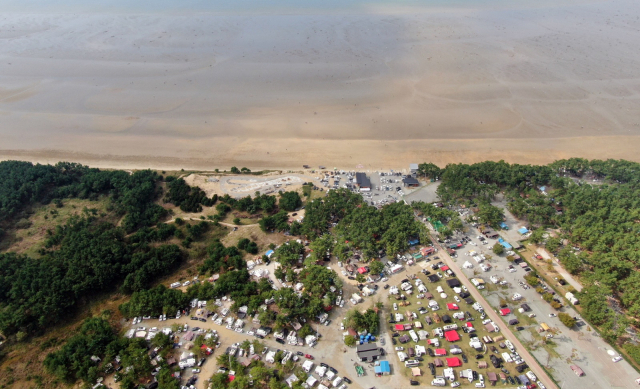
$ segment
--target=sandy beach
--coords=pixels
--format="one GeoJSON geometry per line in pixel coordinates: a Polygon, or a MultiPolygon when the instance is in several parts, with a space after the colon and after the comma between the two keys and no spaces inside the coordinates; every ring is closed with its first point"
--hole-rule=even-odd
{"type": "Polygon", "coordinates": [[[361,163],[366,168],[401,168],[412,162],[431,161],[440,164],[496,159],[526,163],[543,163],[572,156],[640,160],[636,151],[640,148],[640,54],[636,48],[640,38],[640,3],[622,0],[603,1],[569,0],[534,2],[412,2],[403,7],[383,2],[335,4],[321,8],[289,9],[285,0],[260,8],[233,7],[175,10],[166,4],[128,9],[117,1],[111,9],[100,2],[73,12],[64,0],[39,9],[35,0],[26,5],[11,1],[0,8],[0,159],[24,159],[42,162],[71,160],[103,167],[213,169],[235,165],[255,168],[298,168],[303,164],[352,168],[361,163]]]}

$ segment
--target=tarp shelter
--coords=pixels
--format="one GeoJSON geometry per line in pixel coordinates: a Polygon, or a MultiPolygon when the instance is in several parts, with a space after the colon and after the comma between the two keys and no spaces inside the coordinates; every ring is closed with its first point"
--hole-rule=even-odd
{"type": "Polygon", "coordinates": [[[488,381],[492,383],[493,384],[495,384],[498,380],[496,373],[492,372],[487,372],[488,381]]]}
{"type": "Polygon", "coordinates": [[[412,373],[412,376],[421,376],[421,372],[419,368],[417,367],[415,367],[411,369],[412,373]]]}
{"type": "Polygon", "coordinates": [[[375,374],[383,375],[388,374],[390,374],[390,366],[388,361],[380,361],[379,365],[375,366],[374,369],[375,374]]]}
{"type": "Polygon", "coordinates": [[[438,356],[443,356],[447,354],[447,353],[446,349],[438,348],[436,349],[435,350],[435,355],[438,356]]]}
{"type": "Polygon", "coordinates": [[[440,279],[436,274],[432,274],[427,277],[428,278],[430,282],[434,283],[439,281],[440,279]]]}
{"type": "Polygon", "coordinates": [[[500,227],[506,230],[508,230],[509,229],[507,224],[505,222],[501,222],[500,225],[500,227]]]}
{"type": "Polygon", "coordinates": [[[462,363],[460,359],[456,357],[451,357],[453,358],[446,358],[447,366],[450,367],[458,367],[462,365],[462,363]]]}
{"type": "Polygon", "coordinates": [[[451,317],[448,315],[443,315],[442,318],[443,323],[451,323],[452,321],[451,317]]]}
{"type": "Polygon", "coordinates": [[[479,369],[486,368],[488,367],[488,363],[485,361],[482,361],[478,362],[478,367],[479,369]]]}
{"type": "Polygon", "coordinates": [[[269,258],[274,254],[274,250],[269,250],[264,254],[269,258]]]}
{"type": "Polygon", "coordinates": [[[512,247],[509,243],[505,241],[501,238],[500,237],[499,242],[504,248],[508,250],[512,249],[512,247]]]}
{"type": "Polygon", "coordinates": [[[489,323],[485,324],[485,327],[488,332],[495,332],[496,329],[495,328],[492,323],[489,323]]]}
{"type": "Polygon", "coordinates": [[[402,324],[396,324],[395,327],[396,331],[404,331],[404,325],[402,324]]]}
{"type": "Polygon", "coordinates": [[[434,363],[436,367],[440,367],[444,366],[444,364],[442,360],[438,358],[437,357],[434,361],[434,363]]]}
{"type": "Polygon", "coordinates": [[[455,278],[445,281],[450,288],[459,287],[461,286],[461,284],[459,280],[455,278]]]}
{"type": "Polygon", "coordinates": [[[505,316],[511,313],[511,310],[508,308],[502,308],[504,309],[500,309],[500,314],[503,316],[505,316]]]}
{"type": "Polygon", "coordinates": [[[414,246],[418,244],[419,244],[419,240],[414,238],[415,239],[410,239],[408,242],[409,246],[414,246]]]}
{"type": "Polygon", "coordinates": [[[358,268],[358,273],[363,274],[365,274],[367,272],[366,268],[362,267],[358,268]]]}
{"type": "Polygon", "coordinates": [[[453,303],[447,303],[447,309],[450,310],[458,310],[459,308],[457,304],[453,303]]]}
{"type": "Polygon", "coordinates": [[[518,229],[518,233],[521,233],[519,234],[523,235],[529,232],[529,230],[525,227],[520,227],[522,228],[518,229]]]}
{"type": "Polygon", "coordinates": [[[445,271],[449,270],[450,268],[446,265],[443,266],[442,267],[441,265],[440,270],[445,271]]]}
{"type": "Polygon", "coordinates": [[[444,334],[444,335],[447,340],[447,341],[452,342],[460,340],[460,338],[459,334],[455,331],[446,331],[444,334]]]}

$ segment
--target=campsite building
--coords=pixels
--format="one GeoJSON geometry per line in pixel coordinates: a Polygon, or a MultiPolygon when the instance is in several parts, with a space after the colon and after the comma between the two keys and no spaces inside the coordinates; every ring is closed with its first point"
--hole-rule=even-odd
{"type": "Polygon", "coordinates": [[[357,172],[356,175],[356,184],[361,192],[367,191],[371,191],[372,187],[370,179],[366,176],[366,174],[361,172],[357,172]]]}

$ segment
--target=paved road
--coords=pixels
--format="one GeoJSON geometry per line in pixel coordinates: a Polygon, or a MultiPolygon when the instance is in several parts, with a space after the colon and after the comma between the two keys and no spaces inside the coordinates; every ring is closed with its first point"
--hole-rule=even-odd
{"type": "Polygon", "coordinates": [[[553,382],[547,374],[541,367],[536,360],[521,343],[508,327],[502,324],[502,320],[480,293],[471,283],[464,274],[461,269],[452,259],[447,253],[437,242],[437,237],[433,237],[434,244],[439,250],[440,259],[442,257],[449,267],[453,269],[461,283],[465,285],[476,301],[480,302],[485,309],[486,314],[495,322],[500,324],[501,334],[507,339],[511,341],[522,358],[536,375],[543,382],[547,388],[558,388],[553,382]]]}

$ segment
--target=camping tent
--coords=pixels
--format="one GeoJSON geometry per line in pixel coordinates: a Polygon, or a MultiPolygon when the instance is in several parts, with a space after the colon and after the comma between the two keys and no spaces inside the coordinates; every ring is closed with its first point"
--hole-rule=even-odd
{"type": "Polygon", "coordinates": [[[452,342],[460,340],[460,338],[459,334],[455,331],[446,331],[444,334],[444,335],[447,340],[447,341],[452,342]]]}
{"type": "Polygon", "coordinates": [[[447,366],[450,367],[458,367],[462,365],[462,363],[460,359],[456,357],[451,357],[453,358],[446,358],[447,366]]]}

